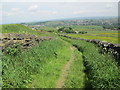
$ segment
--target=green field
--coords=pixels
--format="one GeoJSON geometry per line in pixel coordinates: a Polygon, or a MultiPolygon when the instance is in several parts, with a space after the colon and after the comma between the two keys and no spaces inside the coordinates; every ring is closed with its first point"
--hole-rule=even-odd
{"type": "Polygon", "coordinates": [[[25,26],[18,24],[7,24],[5,25],[1,25],[2,29],[3,30],[0,30],[2,33],[18,33],[31,34],[39,35],[40,34],[36,34],[38,33],[32,30],[30,30],[32,29],[25,26]]]}
{"type": "MultiPolygon", "coordinates": [[[[65,27],[71,27],[73,31],[79,31],[77,32],[82,31],[88,32],[84,34],[74,34],[70,33],[72,34],[62,32],[64,33],[62,34],[67,34],[65,35],[78,38],[87,39],[96,39],[102,41],[110,42],[111,43],[118,44],[120,41],[119,42],[120,37],[120,33],[117,32],[119,31],[113,30],[107,30],[103,29],[103,27],[102,26],[88,25],[84,26],[76,25],[71,25],[67,26],[63,26],[65,27]]],[[[53,26],[55,27],[51,26],[42,26],[38,31],[40,30],[47,31],[55,32],[56,33],[59,27],[60,29],[62,26],[53,26]]]]}
{"type": "Polygon", "coordinates": [[[0,25],[0,33],[12,33],[25,34],[37,35],[38,36],[51,36],[51,34],[54,35],[51,33],[43,33],[39,31],[38,32],[34,30],[33,30],[30,28],[20,24],[6,24],[4,25],[0,25]],[[46,35],[44,35],[44,34],[45,34],[46,35]]]}
{"type": "MultiPolygon", "coordinates": [[[[99,47],[89,42],[78,40],[69,39],[64,37],[58,36],[59,33],[56,28],[62,26],[54,26],[56,27],[51,26],[50,29],[48,26],[40,28],[37,30],[33,30],[29,27],[19,24],[7,24],[5,25],[0,25],[1,29],[0,28],[1,33],[8,33],[27,34],[36,35],[41,37],[46,36],[55,37],[53,38],[55,39],[46,41],[46,40],[41,41],[35,46],[26,50],[22,49],[20,44],[15,44],[10,47],[5,48],[5,52],[4,50],[0,55],[2,56],[2,74],[3,88],[60,88],[80,88],[87,89],[85,88],[100,89],[109,89],[113,88],[116,89],[120,88],[120,79],[118,62],[117,62],[112,54],[113,53],[101,53],[102,48],[99,47]],[[53,31],[51,32],[46,32],[48,31],[53,31]]],[[[85,34],[77,34],[61,33],[71,37],[72,37],[88,39],[96,39],[113,43],[118,43],[118,37],[119,39],[117,32],[119,31],[106,31],[100,26],[82,26],[72,25],[70,26],[74,29],[73,30],[87,31],[87,33],[85,34]]],[[[51,23],[51,22],[48,24],[52,24],[55,22],[51,23]]]]}
{"type": "Polygon", "coordinates": [[[118,44],[120,37],[120,33],[117,32],[119,31],[90,31],[86,34],[66,34],[67,36],[79,38],[88,39],[96,39],[102,41],[104,41],[112,43],[118,44]]]}
{"type": "Polygon", "coordinates": [[[102,28],[104,27],[100,26],[95,25],[97,26],[93,25],[82,26],[78,25],[72,25],[70,26],[74,29],[72,30],[79,31],[99,31],[104,29],[102,28]]]}

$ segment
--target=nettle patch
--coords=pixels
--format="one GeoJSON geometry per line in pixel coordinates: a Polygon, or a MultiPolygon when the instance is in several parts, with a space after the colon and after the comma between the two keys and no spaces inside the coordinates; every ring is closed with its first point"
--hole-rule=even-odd
{"type": "Polygon", "coordinates": [[[11,56],[15,56],[19,54],[20,52],[21,54],[22,49],[21,51],[21,47],[20,44],[14,44],[10,46],[6,48],[5,47],[4,53],[10,55],[11,56]]]}

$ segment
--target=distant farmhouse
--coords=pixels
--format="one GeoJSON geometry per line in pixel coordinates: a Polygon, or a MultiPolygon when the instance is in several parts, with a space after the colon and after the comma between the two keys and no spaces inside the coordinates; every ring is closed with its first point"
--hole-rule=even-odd
{"type": "Polygon", "coordinates": [[[38,28],[36,27],[32,27],[32,30],[38,30],[38,28]]]}

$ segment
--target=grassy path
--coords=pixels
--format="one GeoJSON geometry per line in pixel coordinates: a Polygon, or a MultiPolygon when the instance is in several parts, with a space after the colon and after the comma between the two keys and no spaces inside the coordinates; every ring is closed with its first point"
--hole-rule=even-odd
{"type": "Polygon", "coordinates": [[[39,72],[36,74],[31,75],[30,79],[31,78],[32,79],[31,82],[29,82],[25,84],[24,85],[25,88],[55,88],[56,86],[56,82],[59,78],[62,70],[63,68],[70,59],[70,58],[72,51],[70,48],[71,44],[68,43],[62,40],[51,40],[53,41],[44,42],[44,45],[41,45],[42,43],[40,45],[37,50],[38,50],[39,53],[41,50],[41,58],[40,56],[41,60],[43,55],[43,59],[45,58],[44,62],[39,65],[42,65],[38,68],[37,68],[39,72]]]}
{"type": "Polygon", "coordinates": [[[68,74],[68,70],[69,70],[74,60],[74,50],[75,48],[71,46],[70,48],[72,51],[72,53],[70,59],[66,65],[64,67],[61,74],[59,79],[58,80],[56,84],[56,88],[62,88],[64,84],[66,78],[68,74]]]}
{"type": "Polygon", "coordinates": [[[32,48],[25,52],[21,53],[20,53],[14,57],[12,57],[8,55],[4,55],[2,59],[3,59],[4,63],[3,61],[3,77],[4,83],[3,81],[3,86],[6,87],[15,88],[13,87],[20,88],[56,88],[75,88],[73,87],[80,88],[78,87],[82,88],[84,85],[84,77],[82,55],[80,52],[69,43],[65,41],[60,39],[55,39],[57,40],[45,41],[41,42],[39,45],[32,48]],[[10,72],[13,71],[14,69],[14,72],[10,72]],[[7,68],[8,67],[10,68],[7,68]]]}

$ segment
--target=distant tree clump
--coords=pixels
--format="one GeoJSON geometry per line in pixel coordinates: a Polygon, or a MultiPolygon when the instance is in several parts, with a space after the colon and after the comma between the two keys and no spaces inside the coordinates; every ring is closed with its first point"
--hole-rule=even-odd
{"type": "Polygon", "coordinates": [[[84,31],[80,31],[77,33],[82,34],[86,34],[88,32],[84,31]]]}
{"type": "Polygon", "coordinates": [[[71,33],[75,33],[73,29],[70,27],[62,27],[58,29],[58,32],[62,32],[71,33]]]}
{"type": "Polygon", "coordinates": [[[119,26],[115,25],[103,25],[103,28],[106,29],[116,30],[119,29],[119,26]]]}

